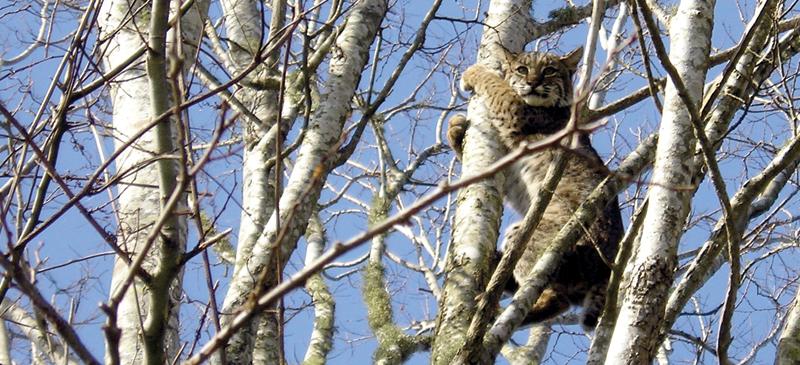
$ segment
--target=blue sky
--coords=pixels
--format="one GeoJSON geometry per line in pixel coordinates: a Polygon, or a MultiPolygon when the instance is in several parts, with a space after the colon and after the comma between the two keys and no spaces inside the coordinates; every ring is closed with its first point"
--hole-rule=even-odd
{"type": "MultiPolygon", "coordinates": [[[[78,304],[75,316],[79,333],[99,358],[103,354],[102,316],[96,305],[107,297],[112,261],[109,255],[40,274],[39,287],[66,311],[72,301],[78,304]]],[[[789,250],[781,259],[774,258],[753,266],[752,281],[746,282],[739,294],[744,298],[736,315],[735,354],[745,353],[745,345],[764,336],[772,326],[777,312],[766,294],[780,292],[778,305],[785,305],[793,297],[795,285],[785,279],[798,277],[791,264],[797,253],[789,250]]],[[[423,88],[415,101],[427,105],[396,114],[385,126],[385,132],[400,167],[405,167],[411,155],[435,142],[435,124],[450,95],[448,67],[441,68],[423,88]]],[[[335,346],[330,358],[330,364],[369,363],[376,344],[366,324],[359,272],[336,280],[326,279],[337,300],[335,346]]],[[[401,103],[430,70],[431,60],[443,56],[437,51],[458,33],[460,42],[454,43],[444,59],[462,69],[474,61],[481,25],[439,20],[432,22],[424,49],[432,56],[416,55],[380,112],[401,103]]],[[[201,202],[206,212],[218,217],[219,228],[237,231],[241,198],[241,147],[220,150],[199,180],[205,194],[201,202]]],[[[30,256],[37,247],[45,267],[109,249],[73,210],[35,239],[29,249],[30,256]]],[[[609,124],[593,135],[593,144],[613,168],[637,143],[637,139],[656,129],[660,118],[650,99],[609,119],[609,124]]],[[[7,69],[0,69],[0,98],[6,106],[33,105],[41,98],[63,51],[61,47],[37,50],[26,67],[11,75],[7,69]],[[28,81],[34,98],[27,98],[18,90],[27,88],[28,81]]],[[[392,295],[397,324],[403,327],[415,321],[435,319],[436,305],[421,275],[386,260],[388,289],[392,295]]],[[[394,69],[406,42],[410,40],[429,4],[410,0],[394,2],[383,28],[384,44],[375,85],[380,87],[394,69]]],[[[313,320],[309,296],[303,291],[294,291],[287,299],[286,359],[293,364],[302,359],[313,320]]],[[[97,148],[83,125],[70,132],[58,165],[59,171],[81,176],[97,166],[97,148]]],[[[184,279],[186,298],[181,315],[185,339],[191,343],[207,297],[200,259],[188,263],[184,279]]],[[[734,134],[737,142],[749,138],[779,144],[788,136],[785,117],[773,113],[750,113],[734,134]]],[[[716,51],[737,43],[743,31],[740,10],[746,19],[754,11],[751,3],[739,9],[730,2],[717,2],[713,43],[716,51]]],[[[548,364],[581,363],[589,342],[578,327],[554,327],[548,364]]],[[[344,241],[366,228],[366,217],[360,213],[333,215],[334,211],[359,208],[357,204],[344,199],[322,213],[329,241],[344,241]]],[[[738,156],[739,144],[722,146],[732,157],[721,163],[731,194],[748,178],[759,171],[751,166],[763,167],[769,155],[758,149],[748,156],[738,156]]],[[[6,55],[15,53],[20,42],[30,40],[37,27],[28,22],[32,14],[22,13],[2,18],[0,42],[6,55]]],[[[698,293],[698,312],[713,310],[721,302],[727,279],[726,266],[698,293]]],[[[564,52],[583,44],[587,28],[582,24],[560,36],[544,40],[539,47],[564,52]]],[[[414,175],[415,180],[434,184],[445,176],[453,155],[449,153],[436,156],[414,175]]],[[[368,127],[353,161],[370,168],[378,167],[373,131],[368,127]]],[[[433,240],[446,201],[441,199],[412,230],[433,240]]],[[[711,213],[717,218],[719,205],[708,184],[703,184],[693,200],[693,213],[711,213]]],[[[681,243],[680,253],[701,246],[713,221],[702,220],[687,232],[681,243]]],[[[402,234],[394,233],[388,236],[388,250],[401,257],[416,260],[416,247],[402,234]]],[[[716,329],[716,316],[684,316],[675,327],[694,334],[703,334],[703,325],[716,329]]],[[[216,119],[214,98],[190,110],[193,125],[209,128],[216,119]]],[[[473,17],[475,2],[446,2],[438,14],[467,20],[473,17]]],[[[646,84],[642,78],[626,73],[607,97],[612,101],[646,84]]],[[[367,203],[378,180],[371,176],[347,190],[349,195],[367,203]]],[[[215,280],[220,282],[217,299],[220,304],[232,269],[221,264],[214,265],[215,280]]],[[[677,363],[692,361],[691,345],[675,342],[673,355],[677,363]]],[[[76,20],[64,14],[53,30],[54,40],[72,30],[76,20]]],[[[305,247],[302,239],[285,272],[288,276],[302,265],[305,247]]],[[[418,184],[399,198],[406,205],[431,188],[418,184]]],[[[540,20],[560,2],[537,2],[532,14],[540,20]]],[[[86,200],[87,206],[102,207],[109,201],[105,191],[86,200]]],[[[47,207],[45,217],[66,200],[56,191],[47,207]]],[[[769,344],[759,354],[756,361],[767,363],[774,355],[774,346],[769,344]]],[[[362,256],[369,248],[364,246],[340,258],[345,262],[362,256]]],[[[345,185],[344,178],[332,175],[327,182],[337,191],[345,185]]],[[[336,174],[353,174],[361,170],[353,164],[340,167],[336,174]]],[[[427,353],[415,355],[408,363],[427,364],[427,353]]],[[[635,186],[619,197],[623,202],[635,196],[635,186]]],[[[332,269],[325,273],[332,278],[351,269],[332,269]]],[[[797,203],[792,200],[783,208],[788,212],[797,212],[797,203]]],[[[210,128],[193,135],[200,141],[209,137],[210,128]]],[[[190,228],[189,246],[196,244],[196,229],[190,228]]],[[[30,123],[31,112],[22,112],[16,117],[30,123]]],[[[508,208],[504,225],[517,218],[508,208]]],[[[327,189],[320,200],[326,201],[336,194],[327,189]]],[[[73,120],[85,123],[85,115],[77,112],[73,120]]],[[[709,81],[722,70],[718,67],[709,72],[709,81]]],[[[91,110],[99,116],[106,117],[99,106],[91,110]]],[[[211,331],[204,327],[200,339],[206,339],[211,331]]],[[[103,145],[107,154],[112,148],[108,138],[103,145]]],[[[745,257],[746,262],[764,252],[760,251],[745,257]]],[[[629,204],[624,211],[626,222],[631,212],[629,204]]],[[[113,230],[113,220],[105,219],[109,230],[113,230]]],[[[713,360],[707,352],[700,362],[713,360]]],[[[797,188],[793,184],[783,196],[797,188]]],[[[450,230],[444,229],[446,243],[450,230]]],[[[524,340],[524,333],[514,338],[524,340]]],[[[367,85],[366,75],[360,83],[367,85]]]]}

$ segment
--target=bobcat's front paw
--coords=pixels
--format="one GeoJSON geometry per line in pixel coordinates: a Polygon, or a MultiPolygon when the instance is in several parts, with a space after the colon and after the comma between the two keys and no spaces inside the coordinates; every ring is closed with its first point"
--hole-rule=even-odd
{"type": "Polygon", "coordinates": [[[485,66],[478,64],[476,64],[471,66],[464,72],[460,81],[460,87],[462,91],[466,93],[474,90],[474,86],[477,84],[477,80],[481,74],[487,72],[485,66]]]}
{"type": "Polygon", "coordinates": [[[455,114],[449,121],[447,132],[448,143],[455,152],[458,158],[461,159],[463,148],[463,142],[466,131],[469,126],[469,121],[463,114],[455,114]]]}

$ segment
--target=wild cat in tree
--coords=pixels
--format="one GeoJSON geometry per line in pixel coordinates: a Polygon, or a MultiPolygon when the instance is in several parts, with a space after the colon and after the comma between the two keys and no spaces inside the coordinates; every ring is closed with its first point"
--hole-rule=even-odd
{"type": "MultiPolygon", "coordinates": [[[[569,121],[573,90],[572,79],[582,54],[582,47],[562,56],[542,52],[512,53],[499,46],[501,53],[503,78],[493,71],[479,64],[468,67],[461,80],[462,89],[472,92],[483,100],[492,124],[506,148],[512,150],[523,144],[538,141],[563,129],[569,121]]],[[[615,198],[576,244],[563,257],[554,279],[540,296],[526,319],[528,323],[544,321],[566,311],[571,304],[583,306],[582,325],[589,330],[594,328],[603,309],[609,276],[623,228],[618,202],[615,198]]],[[[538,258],[581,203],[606,176],[609,172],[590,143],[588,135],[580,135],[578,148],[567,151],[565,170],[552,198],[513,272],[514,282],[509,284],[509,289],[514,290],[534,266],[538,258]]],[[[541,187],[557,146],[553,146],[518,159],[506,172],[505,198],[516,211],[524,215],[530,206],[532,198],[541,187]]],[[[470,122],[462,115],[457,115],[450,119],[447,134],[449,143],[460,159],[463,149],[463,140],[470,122]]],[[[518,234],[519,222],[509,227],[504,239],[508,241],[518,234]]]]}

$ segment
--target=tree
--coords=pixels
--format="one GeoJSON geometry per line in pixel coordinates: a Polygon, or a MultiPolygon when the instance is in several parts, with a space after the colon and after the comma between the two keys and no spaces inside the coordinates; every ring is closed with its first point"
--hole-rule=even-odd
{"type": "MultiPolygon", "coordinates": [[[[0,363],[211,363],[215,364],[365,362],[495,363],[502,357],[511,363],[775,362],[798,363],[798,176],[800,141],[797,133],[800,12],[793,1],[743,1],[735,11],[713,1],[682,0],[667,4],[650,0],[567,2],[547,12],[545,2],[510,0],[456,4],[374,0],[68,1],[41,0],[3,5],[0,109],[6,141],[2,149],[2,229],[7,245],[1,256],[0,363]],[[515,263],[513,238],[497,256],[498,239],[515,214],[503,212],[503,176],[516,157],[568,141],[578,131],[589,132],[611,171],[555,237],[522,286],[510,299],[500,295],[515,263]],[[475,62],[502,72],[497,45],[514,52],[532,49],[562,53],[583,45],[583,65],[577,76],[573,122],[543,143],[507,151],[498,142],[481,101],[457,90],[460,72],[475,62]],[[595,331],[587,337],[571,312],[523,332],[519,326],[559,265],[559,259],[616,195],[620,195],[627,231],[615,260],[604,313],[595,331]],[[460,164],[441,138],[449,117],[464,112],[471,122],[460,164]]],[[[521,237],[533,231],[550,196],[545,188],[522,218],[521,237]]],[[[559,163],[552,164],[547,179],[551,187],[560,182],[559,163]]]]}

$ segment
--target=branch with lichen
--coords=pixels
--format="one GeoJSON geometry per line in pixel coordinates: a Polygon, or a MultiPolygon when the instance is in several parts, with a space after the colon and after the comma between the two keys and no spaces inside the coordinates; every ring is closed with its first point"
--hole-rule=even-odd
{"type": "MultiPolygon", "coordinates": [[[[390,295],[387,290],[384,275],[384,267],[381,260],[385,250],[385,240],[387,231],[373,237],[369,261],[363,271],[363,283],[362,294],[367,310],[368,323],[377,340],[378,346],[373,356],[373,362],[384,364],[400,364],[415,350],[416,346],[413,336],[405,334],[394,322],[390,295]]],[[[385,184],[373,198],[369,215],[369,222],[370,226],[385,220],[393,200],[404,183],[396,180],[386,186],[385,184]]]]}
{"type": "MultiPolygon", "coordinates": [[[[317,273],[306,281],[305,287],[311,296],[314,307],[314,324],[308,347],[302,365],[320,365],[326,363],[326,357],[333,345],[333,338],[335,307],[335,302],[321,274],[317,273]]],[[[311,214],[306,232],[307,249],[305,262],[314,262],[324,250],[326,240],[323,226],[320,220],[318,212],[311,214]]]]}
{"type": "Polygon", "coordinates": [[[378,346],[373,356],[374,364],[401,364],[412,354],[430,342],[427,336],[414,336],[404,333],[394,322],[390,296],[386,289],[384,278],[384,267],[380,261],[370,261],[363,270],[363,277],[364,285],[362,291],[367,309],[367,317],[369,325],[376,337],[378,346]]]}
{"type": "MultiPolygon", "coordinates": [[[[405,361],[411,354],[429,345],[430,339],[425,336],[416,336],[408,335],[395,324],[391,302],[391,297],[386,288],[384,268],[382,261],[386,248],[385,241],[388,231],[377,235],[372,238],[369,260],[363,271],[363,282],[362,295],[366,305],[368,323],[377,340],[378,346],[373,356],[374,363],[384,364],[399,364],[405,361]]],[[[368,217],[368,222],[371,227],[385,220],[391,207],[391,203],[395,200],[402,189],[409,181],[413,173],[421,164],[422,160],[418,159],[405,171],[399,171],[390,150],[387,146],[384,136],[382,123],[373,123],[375,135],[378,143],[381,157],[387,166],[383,176],[391,175],[392,178],[384,177],[379,191],[373,196],[368,217]]]]}

